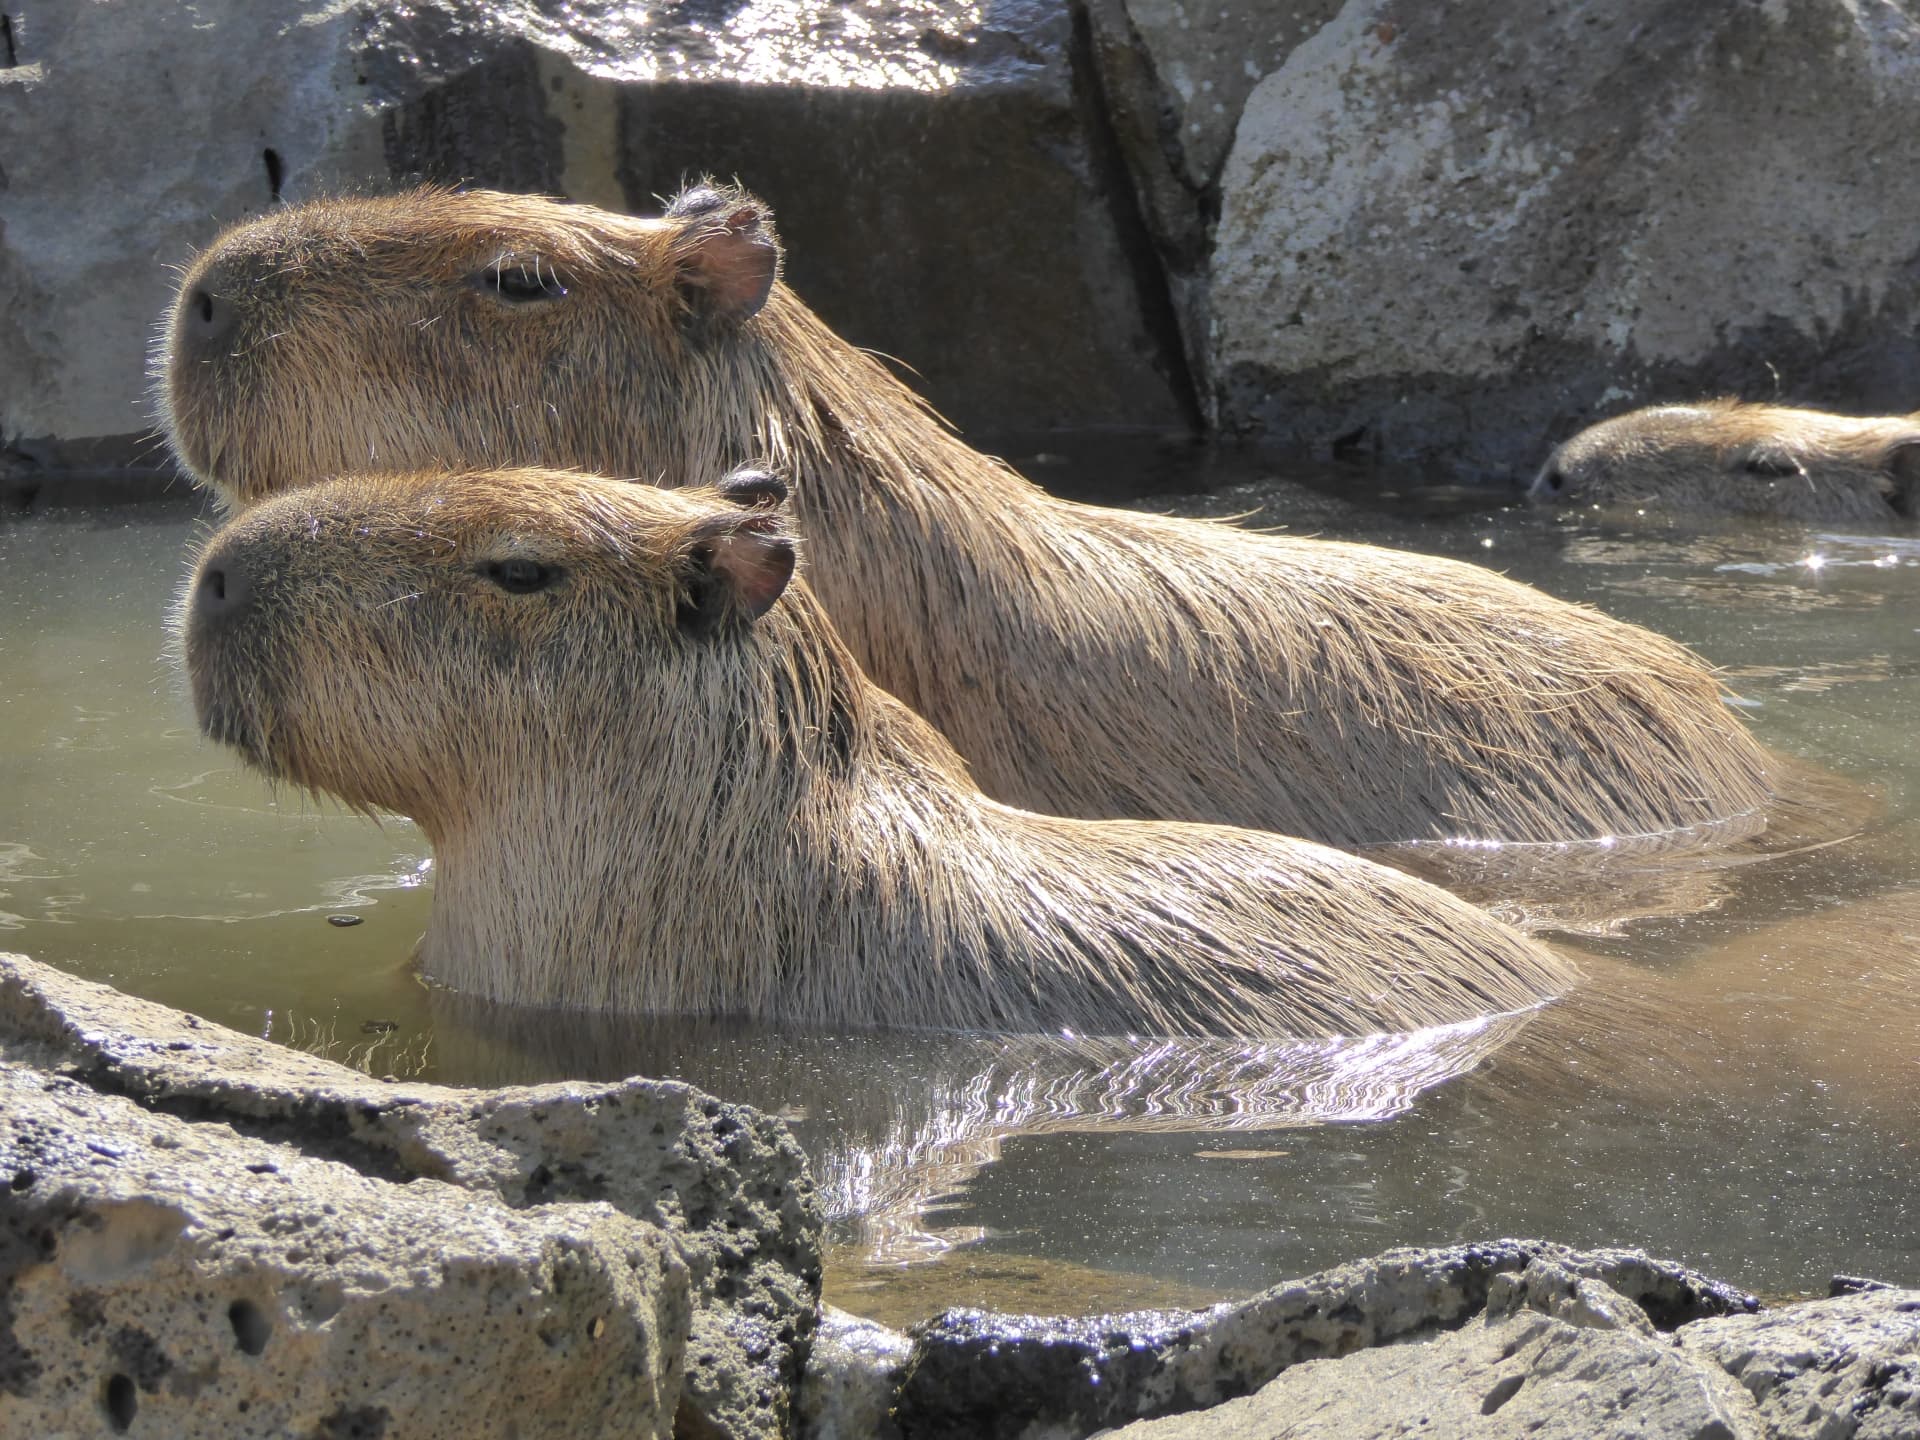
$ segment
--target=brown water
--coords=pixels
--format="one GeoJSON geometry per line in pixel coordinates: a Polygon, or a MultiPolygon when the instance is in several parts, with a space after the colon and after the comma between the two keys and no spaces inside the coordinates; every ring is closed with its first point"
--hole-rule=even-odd
{"type": "MultiPolygon", "coordinates": [[[[959,1302],[1069,1311],[1234,1295],[1389,1245],[1511,1234],[1650,1246],[1761,1290],[1814,1290],[1840,1270],[1920,1284],[1920,764],[1909,741],[1920,705],[1920,539],[1756,527],[1702,535],[1656,525],[1491,508],[1488,497],[1387,490],[1358,505],[1270,475],[1258,463],[1108,452],[1094,460],[1028,456],[1038,477],[1069,492],[1131,464],[1134,487],[1205,491],[1160,506],[1469,557],[1677,636],[1727,668],[1751,722],[1771,744],[1881,792],[1879,812],[1820,832],[1854,837],[1732,864],[1658,864],[1607,857],[1601,904],[1567,909],[1596,973],[1592,1002],[1417,1035],[1302,1045],[1214,1046],[894,1034],[823,1035],[712,1023],[610,1021],[505,1012],[422,986],[407,967],[431,899],[431,856],[407,821],[370,822],[267,787],[197,736],[169,660],[164,614],[200,520],[183,505],[35,515],[0,525],[0,946],[381,1073],[471,1084],[640,1072],[673,1075],[786,1114],[810,1149],[837,1216],[831,1297],[895,1320],[959,1302]]],[[[1476,882],[1502,894],[1502,870],[1538,857],[1490,856],[1476,882]]]]}

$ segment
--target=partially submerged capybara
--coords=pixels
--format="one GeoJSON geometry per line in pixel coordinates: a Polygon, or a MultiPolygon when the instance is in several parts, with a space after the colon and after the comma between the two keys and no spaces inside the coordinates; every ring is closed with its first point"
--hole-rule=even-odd
{"type": "Polygon", "coordinates": [[[1538,473],[1529,492],[1534,498],[1585,505],[1758,516],[1817,522],[1888,525],[1920,516],[1920,417],[1848,417],[1819,411],[1721,399],[1692,404],[1648,407],[1592,425],[1557,447],[1538,473]]]}
{"type": "Polygon", "coordinates": [[[420,959],[438,981],[496,1000],[626,1011],[702,1012],[836,1023],[1121,1034],[1321,1034],[1405,1028],[1524,1008],[1566,988],[1569,964],[1439,888],[1341,851],[1267,833],[1161,822],[1092,822],[1026,814],[986,799],[933,728],[865,679],[802,581],[766,476],[676,493],[562,472],[525,471],[348,478],[296,490],[248,510],[210,540],[181,602],[181,635],[201,727],[274,777],[416,819],[435,847],[435,900],[420,959]]]}
{"type": "Polygon", "coordinates": [[[1769,756],[1740,725],[1709,670],[1676,643],[1466,564],[1372,547],[1252,534],[1226,525],[1064,503],[967,447],[883,367],[836,336],[777,280],[779,252],[765,207],[740,191],[696,187],[650,221],[527,197],[434,190],[296,206],[227,233],[185,276],[158,359],[171,436],[184,463],[234,505],[349,470],[556,464],[679,487],[765,456],[795,479],[795,509],[820,599],[867,674],[942,730],[995,799],[1052,814],[1197,820],[1264,828],[1347,846],[1430,839],[1557,841],[1714,827],[1720,836],[1754,830],[1773,788],[1769,756]]]}

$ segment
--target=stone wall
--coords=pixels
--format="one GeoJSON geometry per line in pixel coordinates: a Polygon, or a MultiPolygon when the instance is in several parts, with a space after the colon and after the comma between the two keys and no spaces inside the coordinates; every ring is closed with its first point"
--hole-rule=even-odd
{"type": "Polygon", "coordinates": [[[1439,10],[1405,0],[1309,0],[1295,7],[1206,6],[1184,0],[914,0],[572,7],[549,0],[442,0],[397,8],[368,1],[202,0],[191,6],[3,2],[0,15],[0,485],[18,493],[85,468],[162,464],[144,392],[144,351],[177,267],[224,224],[288,199],[427,179],[538,190],[642,212],[701,172],[737,177],[774,204],[795,288],[850,338],[903,361],[938,407],[972,433],[1092,426],[1203,428],[1316,453],[1356,451],[1434,460],[1474,479],[1517,478],[1556,440],[1598,414],[1652,400],[1724,392],[1889,411],[1920,403],[1920,181],[1900,160],[1920,110],[1920,28],[1908,3],[1776,0],[1681,8],[1646,0],[1513,7],[1473,0],[1439,10]]]}

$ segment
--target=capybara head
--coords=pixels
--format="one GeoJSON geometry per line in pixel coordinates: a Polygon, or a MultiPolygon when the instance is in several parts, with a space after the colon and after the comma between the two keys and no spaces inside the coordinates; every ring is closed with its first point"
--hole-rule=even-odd
{"type": "Polygon", "coordinates": [[[1649,407],[1593,425],[1559,446],[1539,472],[1529,492],[1536,499],[1606,507],[1630,507],[1776,517],[1812,521],[1893,521],[1920,514],[1920,421],[1902,417],[1850,417],[1803,409],[1718,400],[1699,404],[1649,407]]]}
{"type": "Polygon", "coordinates": [[[268,773],[366,807],[394,810],[416,818],[436,840],[476,803],[476,792],[586,780],[578,757],[609,724],[630,727],[640,751],[669,766],[686,716],[726,726],[724,694],[710,672],[735,665],[749,629],[786,591],[796,556],[778,509],[785,488],[768,475],[741,471],[713,489],[673,493],[600,481],[557,490],[546,472],[506,471],[484,476],[361,476],[276,497],[229,527],[202,553],[179,608],[193,697],[204,729],[268,773]]]}
{"type": "Polygon", "coordinates": [[[704,184],[682,193],[661,219],[642,219],[525,196],[428,188],[390,197],[326,200],[284,210],[226,232],[185,274],[154,359],[160,401],[181,460],[230,505],[243,505],[294,484],[342,472],[549,463],[629,476],[637,455],[656,456],[668,484],[721,473],[730,462],[710,452],[723,430],[748,454],[750,424],[732,413],[733,391],[713,366],[732,335],[767,303],[781,255],[767,209],[744,191],[704,184]],[[683,407],[706,408],[697,427],[682,423],[683,407]]]}

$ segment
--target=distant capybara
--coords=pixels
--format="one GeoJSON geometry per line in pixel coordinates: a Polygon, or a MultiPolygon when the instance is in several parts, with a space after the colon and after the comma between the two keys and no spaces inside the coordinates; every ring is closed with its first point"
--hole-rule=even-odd
{"type": "Polygon", "coordinates": [[[494,1000],[612,1010],[732,1014],[795,1021],[1092,1034],[1305,1035],[1396,1030],[1520,1009],[1566,988],[1572,965],[1442,890],[1362,858],[1269,833],[1159,822],[1094,822],[1031,815],[985,799],[939,734],[864,677],[794,568],[795,552],[764,475],[676,493],[560,471],[346,478],[296,490],[247,510],[207,544],[181,602],[181,637],[201,727],[274,777],[416,819],[435,848],[435,899],[420,959],[434,979],[494,1000]]]}
{"type": "Polygon", "coordinates": [[[966,446],[881,365],[835,336],[777,278],[780,254],[765,207],[744,192],[699,186],[650,220],[527,197],[433,189],[296,206],[229,232],[186,274],[157,360],[172,439],[185,464],[236,506],[313,479],[359,470],[556,464],[680,487],[765,457],[795,480],[795,509],[819,597],[867,674],[942,730],[995,799],[1050,814],[1205,821],[1275,830],[1345,846],[1428,839],[1558,841],[1715,827],[1720,836],[1754,828],[1775,784],[1770,757],[1736,719],[1709,669],[1674,642],[1463,563],[1359,545],[1258,535],[1231,526],[1064,503],[966,446]]]}
{"type": "Polygon", "coordinates": [[[1718,399],[1695,404],[1648,407],[1592,425],[1554,449],[1528,492],[1536,499],[1595,506],[1707,512],[1819,522],[1885,525],[1910,521],[1920,514],[1920,417],[1848,417],[1819,411],[1718,399]]]}

